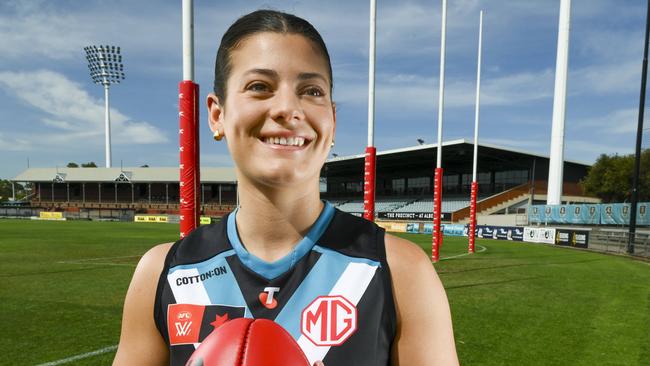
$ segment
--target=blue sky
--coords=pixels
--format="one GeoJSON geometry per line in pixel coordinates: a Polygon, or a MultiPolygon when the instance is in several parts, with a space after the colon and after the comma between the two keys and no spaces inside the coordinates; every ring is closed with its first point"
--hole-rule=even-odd
{"type": "MultiPolygon", "coordinates": [[[[111,88],[113,166],[141,166],[174,166],[178,164],[178,82],[182,79],[180,1],[100,1],[9,1],[0,4],[0,178],[12,178],[26,168],[28,158],[32,167],[64,166],[70,161],[104,164],[103,89],[89,78],[83,47],[92,44],[121,45],[127,77],[122,84],[111,88]]],[[[480,141],[548,155],[550,142],[559,4],[560,0],[450,0],[448,12],[446,78],[443,139],[473,138],[475,84],[479,10],[485,9],[480,141]]],[[[602,153],[632,154],[635,142],[646,8],[643,1],[573,0],[571,29],[565,143],[565,158],[591,163],[602,153]]],[[[436,142],[441,10],[441,0],[388,1],[378,0],[375,146],[380,150],[412,146],[419,137],[429,143],[436,142]]],[[[340,155],[361,154],[366,146],[367,112],[369,1],[217,1],[195,0],[196,81],[200,84],[202,101],[211,88],[214,58],[221,35],[236,18],[257,8],[270,8],[294,13],[312,22],[324,37],[332,58],[335,83],[334,97],[338,107],[336,153],[340,155]]],[[[212,142],[204,108],[201,112],[202,166],[233,166],[225,144],[212,142]]]]}

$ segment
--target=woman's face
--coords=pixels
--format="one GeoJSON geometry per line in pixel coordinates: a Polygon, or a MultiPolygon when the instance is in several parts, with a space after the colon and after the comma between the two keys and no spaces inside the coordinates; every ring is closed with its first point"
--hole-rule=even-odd
{"type": "Polygon", "coordinates": [[[334,138],[335,124],[335,112],[331,97],[327,62],[308,39],[300,35],[265,32],[255,34],[245,39],[230,55],[231,72],[226,84],[226,105],[216,103],[216,98],[212,94],[208,100],[211,129],[219,128],[224,135],[239,172],[251,180],[269,186],[285,186],[305,183],[312,184],[317,180],[334,138]]]}

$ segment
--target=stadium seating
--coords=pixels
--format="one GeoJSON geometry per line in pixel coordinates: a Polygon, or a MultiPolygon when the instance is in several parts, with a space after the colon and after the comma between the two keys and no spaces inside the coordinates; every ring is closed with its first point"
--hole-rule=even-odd
{"type": "Polygon", "coordinates": [[[363,201],[350,201],[341,204],[337,206],[337,208],[343,211],[348,212],[363,212],[363,201]]]}
{"type": "MultiPolygon", "coordinates": [[[[375,203],[375,212],[433,212],[433,198],[422,198],[420,199],[377,199],[375,203]]],[[[449,198],[443,198],[442,207],[442,212],[453,212],[466,207],[470,205],[470,200],[465,197],[451,197],[449,198]]],[[[350,212],[363,212],[363,201],[359,200],[349,200],[345,201],[329,201],[336,207],[343,211],[350,212]]]]}
{"type": "MultiPolygon", "coordinates": [[[[396,212],[433,212],[433,198],[427,198],[425,199],[421,199],[404,206],[394,211],[396,212]]],[[[463,208],[469,206],[470,200],[466,198],[443,198],[441,208],[441,212],[453,212],[463,208]]]]}

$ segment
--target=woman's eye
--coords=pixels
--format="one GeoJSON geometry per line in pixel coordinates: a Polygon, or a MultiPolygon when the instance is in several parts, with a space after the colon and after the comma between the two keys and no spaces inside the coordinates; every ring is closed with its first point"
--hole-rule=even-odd
{"type": "Polygon", "coordinates": [[[316,87],[306,88],[305,93],[306,95],[319,97],[324,95],[323,91],[319,88],[316,87]]]}
{"type": "Polygon", "coordinates": [[[248,86],[247,89],[248,90],[256,92],[265,92],[269,90],[268,86],[266,84],[260,83],[253,83],[248,86]]]}

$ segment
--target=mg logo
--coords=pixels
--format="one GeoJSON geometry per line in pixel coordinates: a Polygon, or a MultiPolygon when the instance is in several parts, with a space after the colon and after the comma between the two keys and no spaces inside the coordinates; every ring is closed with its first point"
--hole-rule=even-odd
{"type": "Polygon", "coordinates": [[[301,333],[317,346],[335,346],[343,344],[357,329],[357,309],[353,304],[342,296],[321,296],[317,298],[308,306],[303,311],[301,317],[301,333]]]}

